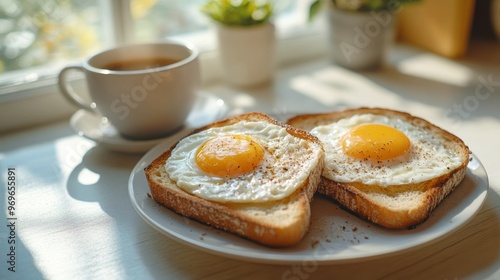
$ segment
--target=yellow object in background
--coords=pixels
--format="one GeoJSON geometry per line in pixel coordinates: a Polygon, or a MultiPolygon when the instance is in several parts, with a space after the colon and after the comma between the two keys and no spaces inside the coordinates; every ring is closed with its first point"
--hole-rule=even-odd
{"type": "Polygon", "coordinates": [[[399,16],[399,37],[403,42],[407,42],[447,57],[454,58],[460,57],[466,53],[468,44],[474,11],[475,4],[475,0],[425,0],[417,4],[404,6],[399,16]]]}

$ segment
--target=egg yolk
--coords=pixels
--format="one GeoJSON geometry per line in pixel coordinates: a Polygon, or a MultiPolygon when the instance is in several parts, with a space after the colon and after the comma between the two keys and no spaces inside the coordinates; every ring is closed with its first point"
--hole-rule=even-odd
{"type": "Polygon", "coordinates": [[[391,159],[406,154],[410,149],[410,141],[404,133],[397,129],[387,125],[381,124],[363,124],[353,128],[342,137],[341,142],[343,152],[349,156],[359,159],[364,160],[370,159],[374,161],[385,160],[391,159]]]}
{"type": "Polygon", "coordinates": [[[225,135],[211,138],[203,143],[198,149],[195,156],[195,161],[199,168],[205,172],[217,176],[234,176],[254,171],[264,157],[264,148],[250,136],[244,135],[225,135]]]}

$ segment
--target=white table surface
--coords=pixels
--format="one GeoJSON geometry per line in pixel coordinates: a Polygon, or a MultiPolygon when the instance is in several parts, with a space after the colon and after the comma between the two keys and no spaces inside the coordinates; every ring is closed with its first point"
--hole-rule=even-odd
{"type": "Polygon", "coordinates": [[[476,216],[460,228],[429,244],[392,256],[384,256],[359,262],[317,266],[305,270],[291,265],[275,265],[252,263],[206,253],[174,241],[151,227],[136,213],[130,201],[127,183],[132,169],[142,155],[110,152],[92,141],[75,134],[67,121],[56,123],[6,135],[0,136],[0,154],[2,225],[0,229],[0,279],[414,279],[500,279],[500,52],[498,44],[477,44],[472,47],[471,54],[461,60],[450,60],[431,54],[400,46],[391,54],[389,67],[377,72],[357,73],[339,68],[323,59],[289,66],[279,71],[274,83],[257,89],[235,89],[222,83],[205,87],[206,91],[221,98],[229,108],[228,114],[252,111],[262,111],[278,115],[287,113],[329,111],[347,107],[374,106],[403,110],[424,118],[448,130],[462,138],[486,168],[489,177],[490,189],[484,204],[476,216]],[[7,205],[7,168],[15,168],[16,183],[15,236],[16,272],[8,272],[9,236],[7,205]],[[298,269],[295,274],[284,273],[298,269]]]}

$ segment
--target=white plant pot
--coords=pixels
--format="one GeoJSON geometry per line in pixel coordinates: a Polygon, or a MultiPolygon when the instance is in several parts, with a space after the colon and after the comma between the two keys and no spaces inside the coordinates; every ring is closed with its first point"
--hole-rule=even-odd
{"type": "Polygon", "coordinates": [[[387,11],[377,12],[350,12],[334,9],[328,9],[328,21],[330,25],[330,54],[333,61],[337,64],[346,68],[357,70],[372,70],[381,67],[384,63],[388,52],[394,41],[396,15],[387,11]]]}
{"type": "Polygon", "coordinates": [[[269,81],[273,78],[275,71],[275,28],[273,24],[269,23],[248,27],[230,27],[222,25],[217,25],[218,41],[222,66],[225,78],[230,83],[237,86],[255,86],[269,81]]]}

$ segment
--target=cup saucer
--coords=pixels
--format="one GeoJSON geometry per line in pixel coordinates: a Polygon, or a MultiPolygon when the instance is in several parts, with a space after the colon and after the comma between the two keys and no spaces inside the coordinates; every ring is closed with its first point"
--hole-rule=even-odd
{"type": "MultiPolygon", "coordinates": [[[[170,135],[162,138],[147,140],[131,140],[123,138],[111,124],[105,118],[89,112],[85,110],[79,110],[73,114],[70,120],[70,124],[74,131],[79,135],[94,141],[104,148],[117,152],[128,153],[144,153],[159,143],[168,138],[174,136],[170,135]]],[[[221,99],[207,92],[200,92],[197,100],[191,112],[187,118],[183,128],[174,134],[186,133],[197,127],[210,123],[226,115],[227,109],[225,102],[221,99]]]]}

